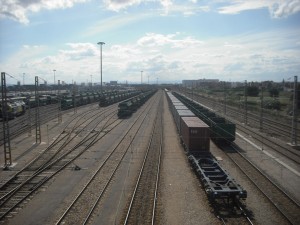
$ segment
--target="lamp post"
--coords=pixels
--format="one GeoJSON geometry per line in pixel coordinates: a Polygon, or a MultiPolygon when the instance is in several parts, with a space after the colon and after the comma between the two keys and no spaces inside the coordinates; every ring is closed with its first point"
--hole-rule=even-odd
{"type": "Polygon", "coordinates": [[[142,80],[143,82],[142,77],[143,71],[141,71],[141,86],[142,84],[142,80]]]}
{"type": "MultiPolygon", "coordinates": [[[[55,69],[53,70],[54,76],[54,81],[53,90],[56,90],[54,89],[55,87],[56,82],[55,79],[55,74],[56,70],[55,69]]],[[[54,92],[55,94],[55,91],[54,92]]]]}
{"type": "Polygon", "coordinates": [[[101,94],[102,92],[102,45],[106,44],[103,42],[99,42],[97,43],[100,47],[100,68],[101,82],[101,94]]]}
{"type": "Polygon", "coordinates": [[[54,86],[56,82],[55,79],[55,74],[56,70],[55,69],[53,70],[54,76],[54,86]]]}

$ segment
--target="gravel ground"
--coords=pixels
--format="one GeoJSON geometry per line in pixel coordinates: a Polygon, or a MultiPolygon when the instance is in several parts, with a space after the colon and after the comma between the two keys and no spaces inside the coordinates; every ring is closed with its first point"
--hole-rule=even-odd
{"type": "Polygon", "coordinates": [[[164,143],[162,164],[160,182],[160,192],[158,198],[158,211],[159,218],[157,223],[167,225],[201,224],[221,224],[219,220],[213,214],[205,193],[202,189],[198,180],[189,166],[187,159],[180,142],[172,116],[169,110],[166,98],[164,96],[164,143]]]}
{"type": "Polygon", "coordinates": [[[224,152],[223,152],[211,142],[211,151],[214,156],[220,159],[219,163],[221,164],[223,168],[227,170],[232,177],[248,192],[248,196],[244,203],[245,203],[247,210],[252,214],[253,218],[255,224],[269,225],[278,224],[289,224],[270,203],[252,183],[236,166],[226,155],[224,152]]]}

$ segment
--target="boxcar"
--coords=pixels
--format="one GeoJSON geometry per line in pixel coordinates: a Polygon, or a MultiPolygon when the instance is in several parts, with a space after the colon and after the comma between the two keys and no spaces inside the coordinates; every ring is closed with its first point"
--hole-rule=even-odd
{"type": "Polygon", "coordinates": [[[187,149],[189,153],[195,155],[199,155],[205,153],[205,154],[210,151],[210,131],[209,126],[197,117],[181,117],[180,124],[181,122],[181,127],[180,131],[181,137],[186,149],[187,149]]]}

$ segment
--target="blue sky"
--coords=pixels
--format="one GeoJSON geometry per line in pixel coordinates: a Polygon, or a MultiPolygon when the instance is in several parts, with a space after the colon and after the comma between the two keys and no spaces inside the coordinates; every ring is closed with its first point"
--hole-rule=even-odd
{"type": "Polygon", "coordinates": [[[34,83],[34,77],[39,76],[50,84],[54,83],[53,70],[56,70],[56,80],[68,82],[100,82],[100,50],[97,42],[102,41],[106,43],[103,47],[103,82],[115,80],[121,83],[141,83],[141,69],[144,83],[169,82],[180,82],[184,79],[218,79],[224,81],[258,81],[271,80],[279,82],[300,74],[300,0],[198,0],[182,1],[160,0],[11,0],[1,0],[0,17],[0,69],[16,78],[8,78],[7,83],[17,83],[16,79],[21,80],[25,72],[25,84],[34,83]]]}

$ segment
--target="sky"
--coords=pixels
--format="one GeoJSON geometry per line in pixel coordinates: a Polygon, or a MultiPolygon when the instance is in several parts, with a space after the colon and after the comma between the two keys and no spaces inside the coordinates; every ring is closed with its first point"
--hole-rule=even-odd
{"type": "Polygon", "coordinates": [[[50,84],[60,81],[67,83],[78,83],[87,82],[100,83],[100,46],[97,42],[106,42],[102,47],[102,70],[103,82],[116,81],[120,83],[179,83],[183,80],[196,79],[218,79],[222,81],[261,81],[272,80],[276,82],[293,80],[293,76],[300,76],[300,0],[190,0],[184,1],[162,0],[6,0],[0,0],[0,71],[8,73],[6,80],[8,84],[16,84],[18,79],[21,83],[33,84],[36,76],[50,84]]]}

